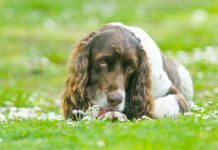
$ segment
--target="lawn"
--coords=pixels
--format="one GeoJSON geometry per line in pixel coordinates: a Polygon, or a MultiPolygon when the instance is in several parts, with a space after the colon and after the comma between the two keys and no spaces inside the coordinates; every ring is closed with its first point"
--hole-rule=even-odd
{"type": "Polygon", "coordinates": [[[131,0],[127,1],[119,0],[104,1],[90,0],[36,0],[5,0],[0,2],[0,100],[0,150],[23,149],[118,149],[217,149],[218,145],[218,34],[218,0],[186,0],[182,2],[178,0],[131,0]],[[107,23],[116,21],[122,22],[126,24],[138,26],[146,30],[168,57],[173,58],[185,65],[192,75],[195,91],[194,100],[198,107],[194,108],[191,113],[181,116],[176,119],[162,119],[154,121],[148,120],[137,120],[126,122],[92,121],[73,122],[68,120],[62,120],[60,110],[61,95],[67,75],[67,62],[75,44],[85,35],[107,23]]]}

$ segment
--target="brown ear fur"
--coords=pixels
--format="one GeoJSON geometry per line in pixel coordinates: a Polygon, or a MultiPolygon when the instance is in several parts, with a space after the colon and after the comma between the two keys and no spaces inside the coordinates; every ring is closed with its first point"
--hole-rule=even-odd
{"type": "Polygon", "coordinates": [[[130,119],[137,117],[136,118],[142,117],[141,116],[145,115],[149,117],[153,118],[153,101],[151,89],[151,74],[150,65],[147,58],[146,54],[142,48],[140,48],[139,53],[140,67],[138,72],[135,76],[132,81],[131,87],[129,93],[129,99],[127,103],[126,110],[124,110],[124,111],[130,119]]]}
{"type": "Polygon", "coordinates": [[[72,111],[75,109],[79,109],[85,111],[88,107],[89,103],[86,97],[85,91],[86,85],[88,81],[89,75],[88,71],[89,67],[89,52],[90,50],[89,45],[91,38],[96,34],[93,32],[86,37],[80,41],[76,48],[73,52],[69,62],[69,76],[66,82],[66,85],[62,100],[62,108],[65,118],[73,118],[73,116],[72,111]]]}

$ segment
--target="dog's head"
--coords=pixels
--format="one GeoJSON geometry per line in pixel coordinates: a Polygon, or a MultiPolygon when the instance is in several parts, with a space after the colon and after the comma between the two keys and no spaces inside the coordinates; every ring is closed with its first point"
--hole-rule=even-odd
{"type": "Polygon", "coordinates": [[[66,117],[70,117],[72,114],[72,109],[79,109],[86,110],[90,105],[97,105],[101,108],[101,112],[106,112],[110,110],[124,112],[129,118],[138,117],[145,115],[152,117],[151,83],[150,76],[150,69],[146,54],[141,45],[139,40],[129,31],[121,27],[108,25],[100,29],[94,33],[89,34],[87,37],[80,41],[70,60],[70,75],[67,81],[66,92],[65,90],[63,105],[64,112],[66,117]]]}

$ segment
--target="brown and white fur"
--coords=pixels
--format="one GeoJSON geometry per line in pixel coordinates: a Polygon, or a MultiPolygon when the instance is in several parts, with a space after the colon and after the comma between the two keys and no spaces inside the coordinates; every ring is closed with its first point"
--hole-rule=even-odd
{"type": "Polygon", "coordinates": [[[111,23],[90,34],[80,41],[78,45],[74,51],[70,60],[69,71],[70,73],[66,83],[66,88],[63,97],[62,105],[64,114],[66,118],[74,118],[72,111],[74,109],[79,109],[85,111],[92,105],[97,105],[100,107],[99,118],[110,118],[108,119],[119,118],[127,119],[137,118],[145,115],[151,118],[175,117],[180,113],[188,112],[193,98],[193,87],[191,78],[189,72],[180,64],[166,58],[155,43],[145,31],[137,27],[127,26],[120,23],[111,23]],[[108,54],[111,54],[109,61],[100,58],[108,54]]]}

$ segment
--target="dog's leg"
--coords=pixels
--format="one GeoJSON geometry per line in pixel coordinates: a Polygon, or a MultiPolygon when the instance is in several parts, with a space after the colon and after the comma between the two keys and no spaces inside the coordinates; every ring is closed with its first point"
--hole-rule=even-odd
{"type": "Polygon", "coordinates": [[[155,100],[154,101],[154,116],[155,118],[170,117],[175,118],[181,111],[181,113],[188,112],[189,110],[188,105],[183,95],[173,86],[172,86],[169,91],[165,97],[159,98],[155,100]]]}

